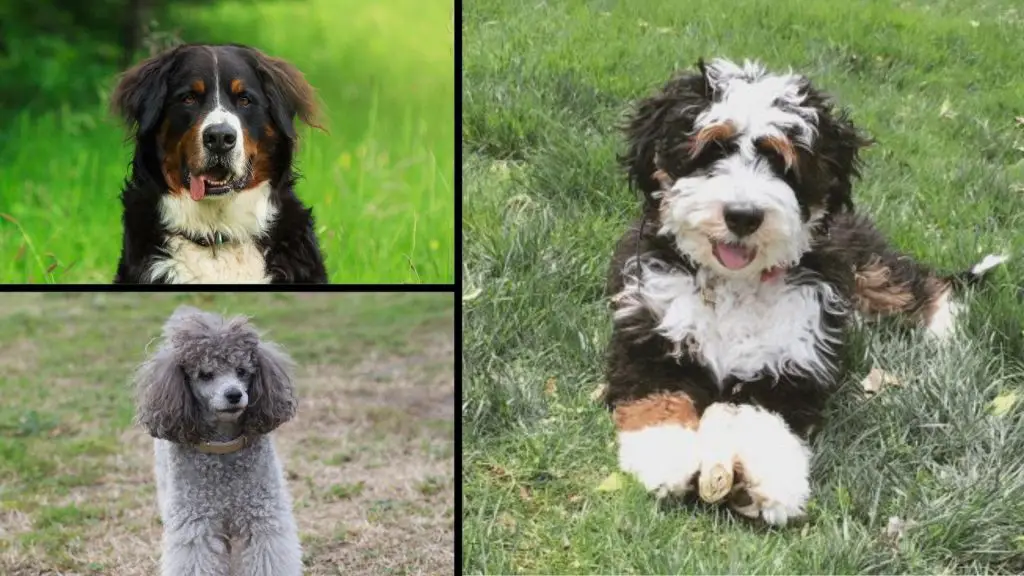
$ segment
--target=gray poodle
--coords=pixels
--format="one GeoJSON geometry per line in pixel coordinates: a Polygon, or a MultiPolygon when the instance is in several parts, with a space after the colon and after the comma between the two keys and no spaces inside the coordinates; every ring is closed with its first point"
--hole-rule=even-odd
{"type": "Polygon", "coordinates": [[[263,341],[245,317],[226,318],[182,305],[166,320],[161,347],[138,369],[135,379],[138,407],[136,420],[155,438],[155,468],[159,506],[164,528],[162,566],[163,576],[227,576],[234,567],[243,576],[289,576],[302,574],[301,551],[290,498],[280,463],[268,434],[295,414],[296,403],[291,374],[293,364],[289,356],[271,342],[263,341]]]}

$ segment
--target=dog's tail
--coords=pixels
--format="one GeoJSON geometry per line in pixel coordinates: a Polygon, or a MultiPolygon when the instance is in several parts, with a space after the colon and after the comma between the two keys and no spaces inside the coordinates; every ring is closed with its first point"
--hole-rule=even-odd
{"type": "Polygon", "coordinates": [[[989,275],[991,271],[1005,263],[1010,257],[1006,255],[988,254],[982,260],[969,269],[945,276],[945,280],[952,286],[954,290],[961,290],[980,285],[985,278],[989,275]]]}

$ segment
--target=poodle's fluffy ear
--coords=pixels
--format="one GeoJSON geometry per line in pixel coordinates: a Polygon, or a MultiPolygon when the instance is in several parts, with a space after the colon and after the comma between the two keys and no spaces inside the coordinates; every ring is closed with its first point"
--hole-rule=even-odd
{"type": "Polygon", "coordinates": [[[660,169],[675,177],[680,176],[678,168],[673,163],[685,154],[681,153],[692,134],[697,116],[712,104],[712,86],[703,60],[697,63],[698,71],[677,76],[664,85],[659,93],[641,100],[629,116],[624,127],[627,144],[627,152],[618,158],[627,172],[630,185],[643,192],[646,198],[650,199],[652,193],[661,190],[661,186],[653,174],[660,169]]]}
{"type": "Polygon", "coordinates": [[[250,393],[250,403],[246,413],[246,428],[248,432],[258,434],[268,433],[293,417],[297,406],[292,377],[294,366],[292,359],[276,344],[269,342],[261,342],[257,348],[256,357],[258,368],[250,393]]]}
{"type": "Polygon", "coordinates": [[[150,435],[157,438],[183,443],[194,443],[199,441],[200,414],[198,406],[185,379],[185,374],[178,364],[171,348],[163,347],[139,368],[135,376],[135,382],[137,393],[137,407],[136,422],[147,429],[150,435]]]}

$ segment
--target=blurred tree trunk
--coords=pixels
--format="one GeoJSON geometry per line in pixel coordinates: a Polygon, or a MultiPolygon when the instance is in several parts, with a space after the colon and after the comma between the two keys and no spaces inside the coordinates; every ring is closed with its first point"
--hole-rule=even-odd
{"type": "Polygon", "coordinates": [[[133,62],[134,56],[141,47],[143,38],[144,29],[152,10],[153,0],[129,0],[125,15],[123,30],[123,43],[122,68],[126,70],[133,62]]]}

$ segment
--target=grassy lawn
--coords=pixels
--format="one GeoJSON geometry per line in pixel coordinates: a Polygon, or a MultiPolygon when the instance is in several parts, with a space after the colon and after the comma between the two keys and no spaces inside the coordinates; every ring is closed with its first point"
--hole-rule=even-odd
{"type": "Polygon", "coordinates": [[[463,17],[465,84],[463,99],[464,207],[463,545],[462,570],[471,573],[1023,573],[1024,555],[1024,309],[1016,289],[1024,283],[1024,119],[1024,12],[1014,0],[873,1],[838,3],[827,0],[739,0],[727,3],[663,0],[649,2],[478,0],[466,4],[463,17]],[[615,127],[631,101],[650,93],[680,68],[690,68],[698,57],[760,58],[772,67],[804,71],[851,109],[855,121],[879,141],[866,154],[865,178],[855,189],[860,210],[873,214],[899,247],[945,270],[960,269],[993,251],[1015,257],[972,297],[966,339],[942,350],[887,325],[853,333],[844,388],[830,408],[829,424],[814,444],[813,497],[805,525],[773,530],[743,520],[718,507],[676,502],[658,504],[630,479],[614,490],[596,489],[616,468],[614,429],[606,411],[590,394],[601,384],[602,356],[611,321],[602,293],[611,248],[639,208],[614,160],[624,146],[615,127]],[[873,366],[892,372],[902,384],[869,399],[858,393],[859,383],[873,366]]]}
{"type": "MultiPolygon", "coordinates": [[[[303,128],[297,163],[304,178],[297,187],[298,195],[313,208],[331,282],[452,282],[454,262],[454,34],[453,5],[450,0],[363,2],[352,0],[267,0],[254,3],[233,0],[176,9],[173,22],[164,25],[187,41],[246,43],[294,62],[318,90],[325,107],[327,133],[303,128]]],[[[115,270],[121,242],[119,195],[131,154],[122,128],[107,111],[107,99],[117,71],[111,68],[97,88],[96,102],[68,101],[63,108],[41,113],[22,112],[0,144],[0,282],[110,283],[115,270]]],[[[75,78],[75,66],[87,65],[86,57],[78,57],[61,69],[56,60],[39,64],[54,67],[57,77],[75,78]]]]}
{"type": "Polygon", "coordinates": [[[59,574],[143,575],[157,572],[161,533],[152,466],[152,439],[131,423],[134,408],[128,383],[132,369],[144,359],[146,344],[159,335],[162,323],[176,306],[185,302],[215,312],[248,314],[266,335],[286,347],[298,363],[298,417],[273,433],[292,493],[308,575],[450,573],[454,565],[453,301],[450,294],[87,294],[8,294],[0,299],[0,524],[0,575],[59,574]]]}

